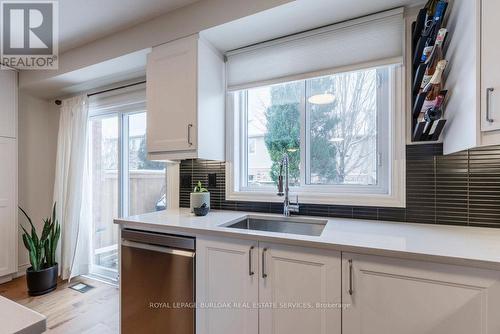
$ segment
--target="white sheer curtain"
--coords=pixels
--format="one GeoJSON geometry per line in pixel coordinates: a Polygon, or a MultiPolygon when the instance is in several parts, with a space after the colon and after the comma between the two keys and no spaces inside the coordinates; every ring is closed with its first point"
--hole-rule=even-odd
{"type": "Polygon", "coordinates": [[[63,279],[68,279],[88,272],[90,264],[90,253],[91,249],[89,237],[90,219],[88,215],[90,211],[90,206],[88,186],[90,182],[85,179],[88,175],[87,148],[88,115],[89,105],[87,96],[83,95],[63,100],[60,112],[60,116],[54,191],[54,200],[57,204],[57,212],[61,225],[61,244],[59,256],[59,265],[63,279]]]}

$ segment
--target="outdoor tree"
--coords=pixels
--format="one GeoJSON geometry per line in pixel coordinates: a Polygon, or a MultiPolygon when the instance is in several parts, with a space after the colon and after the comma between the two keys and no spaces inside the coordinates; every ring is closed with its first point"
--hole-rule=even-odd
{"type": "MultiPolygon", "coordinates": [[[[335,111],[337,108],[337,102],[335,99],[333,103],[325,104],[309,104],[309,116],[310,128],[309,132],[310,138],[310,170],[311,176],[315,175],[317,180],[310,180],[317,183],[324,183],[338,180],[337,160],[335,158],[337,154],[337,149],[335,141],[332,141],[332,136],[339,121],[339,119],[335,111]]],[[[308,81],[309,95],[331,93],[335,91],[335,85],[337,83],[328,76],[308,81]]]]}
{"type": "Polygon", "coordinates": [[[300,175],[299,169],[300,161],[300,110],[299,112],[301,90],[299,85],[295,83],[284,85],[279,85],[271,87],[271,104],[267,109],[265,113],[267,124],[267,131],[264,138],[272,163],[270,174],[273,181],[277,182],[280,170],[280,164],[285,153],[289,155],[289,166],[290,184],[295,185],[299,183],[300,175]]]}
{"type": "Polygon", "coordinates": [[[359,176],[364,179],[350,181],[357,183],[371,183],[376,182],[376,177],[373,173],[376,167],[377,125],[377,69],[359,71],[331,77],[335,88],[336,105],[333,112],[338,121],[331,134],[331,138],[335,147],[336,155],[331,157],[336,159],[336,175],[334,179],[327,180],[327,182],[341,184],[345,182],[347,176],[359,176]]]}
{"type": "MultiPolygon", "coordinates": [[[[348,175],[371,175],[375,166],[376,138],[376,70],[367,70],[331,76],[327,76],[307,81],[307,96],[329,93],[334,95],[334,102],[327,104],[307,104],[307,129],[309,138],[308,149],[310,183],[315,184],[344,184],[348,175]]],[[[290,174],[292,184],[298,184],[300,176],[300,102],[304,93],[303,81],[288,84],[272,86],[271,91],[271,102],[266,111],[267,132],[265,136],[265,142],[272,161],[271,178],[276,182],[283,153],[288,153],[290,157],[290,174]]]]}
{"type": "Polygon", "coordinates": [[[161,170],[165,169],[165,163],[157,161],[154,161],[148,160],[147,155],[147,151],[146,142],[145,138],[142,138],[139,147],[137,154],[138,161],[137,164],[137,168],[141,170],[161,170]]]}

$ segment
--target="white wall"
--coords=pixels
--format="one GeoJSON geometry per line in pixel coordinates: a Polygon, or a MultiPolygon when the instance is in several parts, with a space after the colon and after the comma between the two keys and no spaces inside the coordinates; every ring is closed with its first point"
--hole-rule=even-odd
{"type": "MultiPolygon", "coordinates": [[[[20,93],[19,98],[19,137],[19,168],[18,172],[19,188],[19,204],[31,217],[35,225],[41,229],[43,218],[50,216],[51,212],[53,192],[59,116],[58,107],[52,102],[42,100],[26,94],[20,93]]],[[[20,237],[18,263],[21,272],[29,265],[27,253],[20,237]]],[[[19,215],[19,222],[26,223],[24,216],[19,215]]]]}

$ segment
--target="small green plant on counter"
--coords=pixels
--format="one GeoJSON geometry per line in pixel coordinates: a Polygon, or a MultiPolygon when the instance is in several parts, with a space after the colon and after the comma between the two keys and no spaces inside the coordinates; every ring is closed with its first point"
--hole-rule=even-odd
{"type": "Polygon", "coordinates": [[[56,218],[56,203],[54,203],[51,218],[47,218],[43,220],[44,224],[41,236],[39,237],[33,224],[31,219],[25,211],[20,206],[19,208],[26,218],[30,225],[31,230],[30,234],[21,223],[20,225],[24,232],[22,236],[23,242],[29,254],[30,263],[34,271],[38,271],[42,269],[54,266],[56,262],[55,258],[57,245],[60,237],[61,232],[60,225],[56,218]]]}
{"type": "Polygon", "coordinates": [[[201,181],[198,181],[198,182],[193,191],[195,193],[209,192],[208,191],[206,188],[202,187],[202,185],[201,181]]]}

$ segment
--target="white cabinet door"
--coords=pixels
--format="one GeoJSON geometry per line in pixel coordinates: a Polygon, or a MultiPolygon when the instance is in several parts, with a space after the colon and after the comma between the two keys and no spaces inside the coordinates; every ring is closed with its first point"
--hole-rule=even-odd
{"type": "Polygon", "coordinates": [[[13,70],[0,70],[0,137],[4,137],[17,138],[17,133],[16,129],[17,125],[17,72],[13,70]]]}
{"type": "Polygon", "coordinates": [[[154,48],[148,56],[147,65],[147,107],[148,111],[147,124],[147,137],[148,153],[162,152],[188,151],[196,149],[197,135],[197,51],[198,36],[190,36],[154,48]]]}
{"type": "Polygon", "coordinates": [[[0,230],[0,277],[16,271],[17,251],[17,157],[17,146],[16,139],[0,137],[0,230]]]}
{"type": "Polygon", "coordinates": [[[341,311],[339,307],[341,302],[341,261],[340,252],[330,251],[322,249],[313,249],[273,244],[259,243],[259,251],[261,256],[260,275],[259,301],[262,306],[259,314],[260,334],[335,334],[341,332],[341,311]]]}
{"type": "Polygon", "coordinates": [[[484,131],[496,130],[500,129],[500,45],[499,41],[500,21],[498,16],[500,12],[500,1],[496,0],[481,0],[481,130],[484,131]]]}
{"type": "Polygon", "coordinates": [[[228,239],[197,238],[197,301],[198,305],[197,316],[197,334],[258,334],[258,310],[257,306],[258,298],[258,255],[257,242],[228,239]]]}
{"type": "Polygon", "coordinates": [[[500,319],[497,314],[500,307],[500,272],[456,266],[372,256],[343,253],[343,301],[347,307],[343,314],[343,334],[385,334],[389,333],[408,334],[441,334],[445,333],[462,334],[489,334],[500,333],[500,319]]]}

